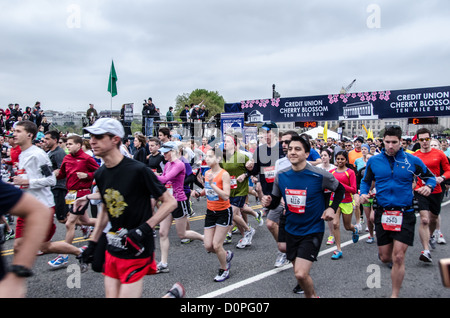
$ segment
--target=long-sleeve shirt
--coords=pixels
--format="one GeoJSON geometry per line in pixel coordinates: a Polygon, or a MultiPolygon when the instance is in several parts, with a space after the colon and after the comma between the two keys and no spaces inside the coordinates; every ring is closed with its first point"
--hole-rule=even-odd
{"type": "Polygon", "coordinates": [[[172,188],[174,198],[178,201],[183,201],[187,200],[184,190],[185,168],[185,164],[177,158],[176,160],[166,163],[164,170],[161,176],[157,176],[158,180],[163,184],[165,184],[168,189],[172,188]]]}
{"type": "Polygon", "coordinates": [[[66,178],[66,184],[67,190],[77,190],[77,197],[81,197],[85,195],[90,193],[90,190],[94,176],[95,171],[99,168],[99,166],[94,158],[85,153],[81,148],[75,155],[70,154],[64,157],[57,179],[62,179],[66,178]],[[87,173],[87,178],[79,179],[77,175],[77,172],[87,173]]]}
{"type": "Polygon", "coordinates": [[[20,175],[24,178],[28,179],[29,183],[29,187],[22,187],[23,190],[33,195],[40,201],[49,207],[55,206],[53,194],[50,188],[56,184],[56,179],[52,172],[52,164],[47,154],[41,149],[33,145],[20,153],[19,158],[18,175],[20,175]]]}
{"type": "Polygon", "coordinates": [[[375,187],[377,192],[376,196],[379,206],[386,208],[400,208],[413,206],[413,199],[414,195],[412,185],[416,176],[423,180],[434,189],[436,185],[436,178],[420,159],[410,154],[406,153],[401,149],[393,156],[388,156],[384,150],[378,155],[372,157],[367,161],[365,173],[360,185],[360,189],[361,195],[368,194],[373,181],[375,181],[375,187]]]}

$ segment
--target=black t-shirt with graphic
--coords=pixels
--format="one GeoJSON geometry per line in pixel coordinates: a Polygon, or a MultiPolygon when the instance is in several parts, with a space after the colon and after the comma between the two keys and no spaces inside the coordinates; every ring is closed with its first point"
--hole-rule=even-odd
{"type": "MultiPolygon", "coordinates": [[[[116,232],[122,229],[132,230],[147,221],[152,215],[151,204],[150,197],[159,198],[166,190],[165,186],[160,183],[149,167],[142,163],[132,159],[125,157],[116,167],[108,168],[103,164],[96,172],[94,177],[97,185],[102,196],[102,200],[106,208],[111,226],[110,232],[116,232]]],[[[113,255],[120,258],[135,258],[135,252],[131,247],[127,250],[120,252],[108,246],[108,251],[113,255]]],[[[138,258],[148,257],[152,255],[154,248],[153,236],[150,236],[144,251],[138,258]]]]}

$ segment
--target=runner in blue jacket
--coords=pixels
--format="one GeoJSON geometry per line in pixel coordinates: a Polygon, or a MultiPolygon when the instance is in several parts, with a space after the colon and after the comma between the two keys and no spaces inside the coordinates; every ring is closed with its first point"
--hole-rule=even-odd
{"type": "Polygon", "coordinates": [[[408,246],[413,246],[416,218],[413,207],[414,185],[416,178],[422,179],[426,184],[415,190],[426,197],[432,192],[436,184],[436,178],[420,159],[404,152],[401,146],[402,130],[397,126],[386,128],[383,139],[385,147],[381,154],[372,157],[367,161],[366,171],[360,186],[361,203],[367,203],[369,199],[368,193],[374,182],[377,204],[374,221],[380,260],[384,263],[392,263],[391,277],[392,281],[392,297],[398,297],[405,272],[404,258],[408,246]]]}

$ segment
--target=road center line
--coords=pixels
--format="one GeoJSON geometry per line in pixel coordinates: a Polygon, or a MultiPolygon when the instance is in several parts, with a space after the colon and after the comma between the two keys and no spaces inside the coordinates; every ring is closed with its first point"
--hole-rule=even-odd
{"type": "MultiPolygon", "coordinates": [[[[197,298],[214,298],[250,284],[268,277],[281,272],[285,270],[290,269],[293,267],[292,263],[289,264],[282,267],[273,269],[241,281],[209,293],[200,296],[197,298]]],[[[328,254],[336,250],[336,246],[334,246],[319,252],[318,257],[328,254]]],[[[341,244],[341,247],[344,247],[353,243],[352,239],[341,244]]],[[[366,238],[370,235],[366,234],[359,237],[359,240],[366,238]]]]}
{"type": "MultiPolygon", "coordinates": [[[[280,268],[276,268],[257,275],[228,286],[206,294],[200,296],[197,298],[214,298],[250,284],[276,274],[293,267],[292,263],[284,266],[280,268]]],[[[336,246],[329,248],[319,252],[318,257],[328,254],[336,250],[336,246]]],[[[350,240],[341,244],[341,248],[354,243],[350,240]]],[[[442,203],[441,206],[446,206],[450,204],[450,200],[449,200],[442,203]]],[[[369,233],[359,237],[360,240],[369,237],[369,233]]],[[[415,215],[418,216],[418,214],[415,215]]]]}

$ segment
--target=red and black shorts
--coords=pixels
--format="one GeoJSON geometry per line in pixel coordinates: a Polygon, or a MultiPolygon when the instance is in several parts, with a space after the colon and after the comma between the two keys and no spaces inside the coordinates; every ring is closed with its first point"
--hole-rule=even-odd
{"type": "Polygon", "coordinates": [[[123,259],[116,257],[112,255],[107,251],[105,253],[105,259],[103,275],[119,280],[123,284],[130,284],[141,280],[144,276],[148,275],[157,274],[157,267],[154,255],[150,257],[146,258],[128,259],[123,259]]]}

